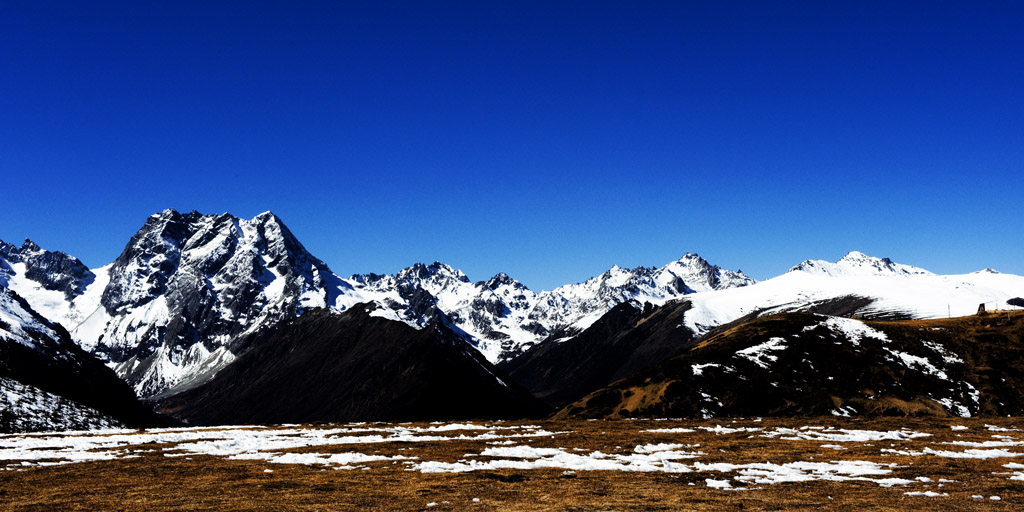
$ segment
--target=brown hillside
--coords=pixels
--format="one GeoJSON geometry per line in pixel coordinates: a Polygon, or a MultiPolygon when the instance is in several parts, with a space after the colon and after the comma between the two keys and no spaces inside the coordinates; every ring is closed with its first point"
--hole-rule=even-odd
{"type": "Polygon", "coordinates": [[[1000,312],[979,316],[932,320],[867,322],[803,313],[790,313],[767,316],[724,328],[674,357],[592,393],[559,411],[555,416],[596,418],[653,417],[844,415],[958,416],[967,415],[1018,415],[1024,411],[1024,312],[1000,312]],[[830,322],[874,334],[865,335],[827,326],[830,322]]]}

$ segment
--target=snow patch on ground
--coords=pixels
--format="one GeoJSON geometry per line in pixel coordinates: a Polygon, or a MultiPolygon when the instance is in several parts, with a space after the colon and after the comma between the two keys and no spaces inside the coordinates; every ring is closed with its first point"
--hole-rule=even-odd
{"type": "Polygon", "coordinates": [[[932,436],[932,434],[912,431],[906,429],[898,431],[880,431],[841,429],[830,428],[812,429],[808,428],[796,429],[779,427],[772,431],[764,432],[761,437],[786,440],[801,440],[837,443],[862,442],[889,440],[907,440],[932,436]]]}
{"type": "Polygon", "coordinates": [[[778,357],[770,352],[783,351],[786,347],[786,340],[778,337],[774,337],[765,342],[736,352],[736,356],[745,358],[753,362],[763,368],[768,369],[771,363],[777,361],[778,357]]]}
{"type": "Polygon", "coordinates": [[[968,459],[977,459],[1010,458],[1024,456],[1024,453],[1011,452],[1006,450],[994,449],[970,449],[963,451],[937,450],[930,447],[926,447],[921,451],[886,449],[880,450],[884,453],[906,456],[932,456],[949,458],[968,459]]]}
{"type": "Polygon", "coordinates": [[[707,464],[699,462],[694,464],[694,470],[704,472],[710,471],[736,473],[734,480],[748,484],[774,484],[788,482],[833,481],[865,481],[872,482],[884,487],[911,484],[912,480],[893,478],[872,478],[891,474],[895,464],[884,464],[866,461],[801,462],[783,464],[761,463],[742,464],[720,463],[707,464]]]}
{"type": "Polygon", "coordinates": [[[842,335],[851,341],[855,346],[859,346],[860,342],[866,338],[876,339],[885,342],[889,341],[886,335],[882,332],[867,326],[864,322],[854,319],[838,317],[830,317],[818,325],[805,328],[804,331],[811,330],[819,326],[823,326],[835,333],[842,335]]]}

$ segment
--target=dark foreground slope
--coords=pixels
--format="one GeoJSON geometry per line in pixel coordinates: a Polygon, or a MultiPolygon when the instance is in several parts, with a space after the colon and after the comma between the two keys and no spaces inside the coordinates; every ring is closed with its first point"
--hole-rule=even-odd
{"type": "MultiPolygon", "coordinates": [[[[618,305],[585,330],[562,341],[549,340],[536,346],[516,358],[501,365],[515,381],[552,406],[561,407],[578,399],[593,391],[676,354],[695,343],[693,332],[682,326],[682,317],[691,305],[685,301],[678,301],[659,307],[628,302],[618,305]]],[[[555,333],[551,338],[563,337],[564,333],[555,333]]]]}
{"type": "Polygon", "coordinates": [[[593,393],[561,410],[555,417],[674,417],[834,415],[1018,415],[1024,413],[1024,313],[1005,314],[922,321],[872,322],[804,313],[787,313],[756,319],[713,334],[683,353],[593,393]]]}
{"type": "Polygon", "coordinates": [[[45,319],[32,309],[25,300],[12,290],[0,287],[0,378],[4,392],[0,414],[0,432],[87,428],[122,424],[135,427],[170,425],[170,419],[159,417],[138,401],[132,389],[101,362],[74,343],[64,328],[45,319]]]}
{"type": "Polygon", "coordinates": [[[317,309],[272,330],[250,350],[219,373],[211,382],[160,402],[159,410],[193,424],[283,423],[325,421],[397,421],[484,418],[518,418],[542,416],[550,411],[540,402],[513,383],[469,345],[442,327],[432,326],[419,330],[402,323],[371,315],[375,306],[360,304],[341,314],[317,309]]]}

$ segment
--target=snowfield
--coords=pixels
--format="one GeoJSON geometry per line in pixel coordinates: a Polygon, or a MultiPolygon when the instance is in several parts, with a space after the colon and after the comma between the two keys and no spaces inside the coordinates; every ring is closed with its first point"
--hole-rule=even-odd
{"type": "Polygon", "coordinates": [[[1023,456],[1024,436],[1018,429],[989,425],[970,429],[961,425],[891,429],[841,428],[834,425],[767,425],[758,419],[733,421],[725,425],[666,421],[581,422],[566,424],[507,424],[503,422],[464,422],[417,424],[360,423],[319,426],[288,425],[150,429],[144,430],[116,429],[0,436],[0,471],[27,471],[68,464],[137,459],[141,457],[183,458],[208,457],[265,463],[264,473],[271,474],[281,465],[321,467],[339,470],[396,471],[429,474],[460,474],[477,472],[558,470],[565,477],[574,477],[582,472],[621,472],[693,475],[708,488],[727,491],[763,489],[767,486],[800,482],[867,482],[882,488],[898,488],[905,497],[946,498],[956,481],[915,470],[915,458],[993,460],[996,465],[986,477],[1021,482],[1024,466],[1011,460],[1023,456]],[[741,449],[730,456],[723,447],[768,441],[788,454],[771,460],[749,460],[741,449]],[[593,441],[581,442],[579,428],[594,429],[595,440],[610,442],[596,450],[593,441]],[[611,445],[623,438],[645,440],[633,445],[611,445]],[[599,432],[612,427],[617,433],[599,432]]]}

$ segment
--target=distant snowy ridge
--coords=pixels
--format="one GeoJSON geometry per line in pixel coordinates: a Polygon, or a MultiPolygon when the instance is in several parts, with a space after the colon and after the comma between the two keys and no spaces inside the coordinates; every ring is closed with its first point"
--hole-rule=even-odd
{"type": "Polygon", "coordinates": [[[935,275],[931,272],[914,266],[896,263],[888,258],[878,258],[869,256],[857,251],[852,251],[835,263],[819,260],[807,260],[792,268],[790,272],[799,271],[812,274],[836,277],[853,276],[894,276],[935,275]]]}
{"type": "Polygon", "coordinates": [[[460,271],[438,262],[429,265],[417,264],[394,275],[357,275],[350,278],[360,293],[399,313],[401,318],[414,323],[434,321],[443,316],[469,336],[471,342],[492,362],[503,360],[543,340],[560,329],[583,330],[616,305],[631,301],[660,304],[697,291],[709,291],[749,285],[756,282],[741,272],[721,269],[695,254],[686,254],[680,259],[659,268],[624,269],[615,265],[604,273],[581,283],[562,286],[550,291],[536,293],[502,272],[486,281],[472,282],[460,271]]]}
{"type": "Polygon", "coordinates": [[[1024,294],[1024,277],[990,271],[958,275],[937,275],[917,267],[895,263],[886,258],[874,258],[858,252],[852,252],[837,262],[806,261],[782,275],[744,288],[708,293],[698,293],[687,297],[693,306],[686,316],[686,326],[699,334],[752,313],[765,314],[792,311],[810,311],[825,304],[854,300],[864,302],[849,313],[870,318],[910,318],[921,319],[971,315],[976,312],[979,304],[986,303],[991,308],[1002,309],[1014,307],[1008,302],[1024,294]]]}

